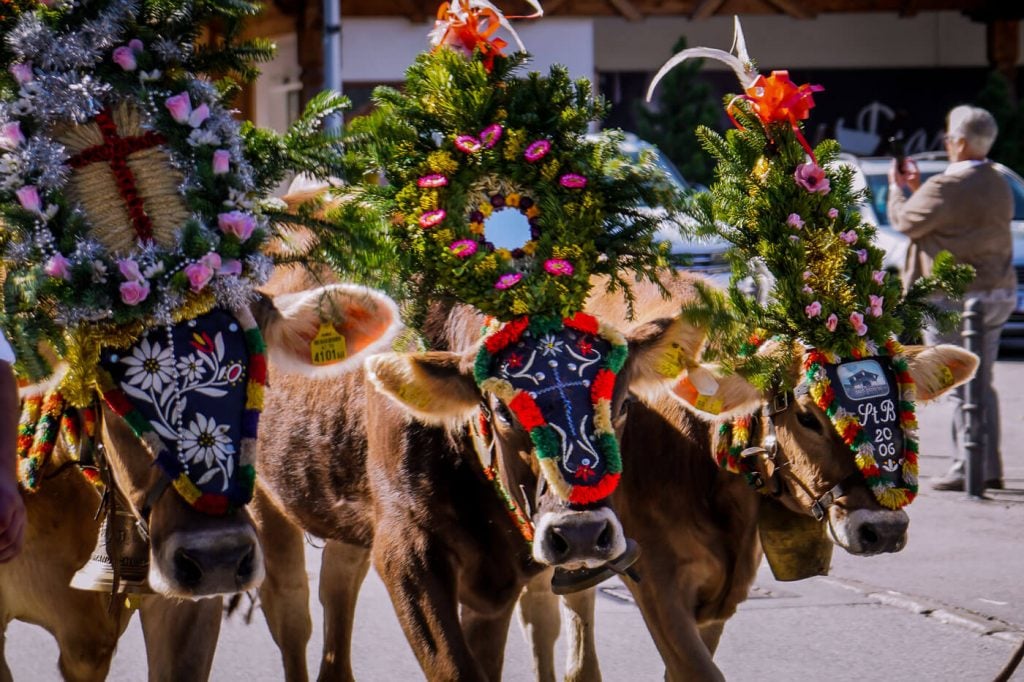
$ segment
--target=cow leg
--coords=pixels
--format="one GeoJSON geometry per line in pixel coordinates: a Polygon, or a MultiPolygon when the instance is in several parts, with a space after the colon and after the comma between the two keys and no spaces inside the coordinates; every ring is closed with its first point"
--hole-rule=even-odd
{"type": "Polygon", "coordinates": [[[560,630],[561,621],[557,597],[552,592],[550,586],[552,570],[548,569],[539,574],[528,583],[518,602],[520,626],[527,641],[530,645],[533,658],[535,677],[538,682],[555,682],[556,677],[554,649],[560,630]]]}
{"type": "Polygon", "coordinates": [[[462,627],[469,645],[476,659],[484,668],[487,679],[491,682],[501,682],[505,648],[511,620],[515,607],[514,600],[497,612],[483,614],[464,604],[461,610],[462,627]]]}
{"type": "MultiPolygon", "coordinates": [[[[447,548],[438,545],[437,539],[423,529],[410,527],[407,521],[384,519],[378,522],[378,532],[373,545],[373,564],[387,587],[400,624],[427,679],[466,682],[485,682],[489,677],[471,652],[461,626],[457,596],[457,576],[454,560],[447,548]]],[[[509,604],[509,619],[513,607],[509,604]]]]}
{"type": "Polygon", "coordinates": [[[148,668],[148,678],[150,682],[175,682],[179,680],[207,680],[210,674],[222,620],[223,602],[221,598],[212,598],[193,601],[180,601],[151,596],[143,599],[140,609],[140,616],[146,649],[148,668]]]}
{"type": "Polygon", "coordinates": [[[302,531],[282,514],[258,485],[251,505],[253,517],[259,531],[264,557],[266,575],[259,592],[261,604],[271,634],[281,653],[286,681],[301,682],[308,680],[306,650],[312,631],[312,622],[310,614],[308,577],[305,569],[304,540],[302,531]]]}
{"type": "Polygon", "coordinates": [[[354,679],[351,664],[351,642],[357,597],[370,565],[370,552],[366,548],[336,541],[328,541],[324,550],[320,574],[319,597],[324,610],[324,644],[319,676],[319,680],[340,680],[349,681],[354,679]]]}
{"type": "Polygon", "coordinates": [[[714,656],[721,637],[723,633],[725,621],[713,621],[699,626],[701,638],[711,655],[714,656]]]}
{"type": "Polygon", "coordinates": [[[660,590],[655,587],[675,584],[672,572],[660,577],[654,576],[651,565],[643,569],[644,579],[639,583],[627,581],[628,586],[636,599],[652,637],[666,666],[666,681],[671,682],[723,682],[724,677],[713,661],[708,648],[703,641],[692,610],[685,605],[686,588],[670,591],[660,590]],[[681,595],[675,599],[665,599],[665,593],[681,595]]]}
{"type": "MultiPolygon", "coordinates": [[[[69,682],[103,681],[107,676],[118,638],[122,628],[112,631],[105,627],[109,623],[95,623],[96,627],[84,627],[78,622],[73,623],[68,622],[60,626],[53,634],[57,640],[60,652],[58,665],[62,678],[69,682]]],[[[127,623],[127,617],[117,619],[127,623]]],[[[104,614],[103,619],[112,620],[104,614]]],[[[70,609],[69,613],[77,613],[70,609]]],[[[118,606],[119,611],[124,611],[118,606]]]]}
{"type": "Polygon", "coordinates": [[[596,653],[595,634],[595,613],[596,588],[593,588],[565,595],[562,600],[568,620],[569,648],[567,655],[566,682],[600,682],[602,678],[596,653]]]}

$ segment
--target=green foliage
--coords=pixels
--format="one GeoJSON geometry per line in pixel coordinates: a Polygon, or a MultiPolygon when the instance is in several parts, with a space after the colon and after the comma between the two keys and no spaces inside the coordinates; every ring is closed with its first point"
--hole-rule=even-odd
{"type": "Polygon", "coordinates": [[[975,104],[988,110],[996,120],[999,128],[999,134],[988,156],[1020,173],[1024,172],[1024,99],[1015,102],[1010,84],[1005,76],[997,71],[991,71],[985,85],[975,98],[975,104]]]}
{"type": "MultiPolygon", "coordinates": [[[[642,138],[656,145],[673,162],[688,181],[708,185],[712,180],[712,165],[709,159],[701,153],[699,143],[694,134],[698,126],[713,126],[720,118],[720,110],[709,85],[698,76],[704,60],[690,60],[679,65],[663,79],[656,110],[651,110],[640,101],[636,105],[637,134],[642,138]]],[[[673,55],[687,48],[686,37],[680,38],[673,48],[673,55]]]]}
{"type": "Polygon", "coordinates": [[[853,191],[853,169],[836,163],[840,146],[833,140],[825,140],[813,151],[830,184],[827,191],[812,191],[797,181],[797,174],[818,168],[808,157],[788,122],[765,125],[744,100],[735,105],[734,113],[742,129],[730,130],[723,136],[703,126],[697,132],[703,146],[716,160],[716,180],[707,195],[697,198],[688,209],[702,234],[717,234],[732,243],[733,284],[725,295],[705,290],[686,312],[711,330],[709,354],[727,368],[744,373],[761,387],[785,387],[793,380],[790,355],[798,342],[846,357],[873,354],[894,335],[916,336],[921,325],[930,318],[947,321],[927,300],[937,288],[950,295],[960,295],[972,276],[969,268],[954,265],[948,253],[938,259],[933,277],[918,282],[905,299],[898,280],[884,272],[881,251],[873,245],[874,227],[862,221],[856,207],[864,197],[853,191]],[[741,278],[757,275],[762,266],[775,280],[764,304],[745,296],[736,285],[741,278]],[[773,353],[752,354],[751,335],[780,340],[773,353]]]}
{"type": "MultiPolygon", "coordinates": [[[[651,239],[662,217],[645,208],[664,205],[669,220],[677,215],[682,200],[649,158],[631,164],[617,149],[622,137],[612,134],[593,141],[585,139],[588,124],[605,113],[605,102],[594,98],[588,81],[572,81],[564,68],[554,66],[546,77],[536,73],[518,77],[527,58],[523,53],[495,59],[489,72],[478,54],[470,59],[444,48],[419,57],[407,72],[403,91],[379,87],[374,95],[377,111],[351,122],[344,138],[349,181],[365,178],[348,192],[347,220],[380,226],[385,215],[378,253],[395,261],[380,274],[378,284],[409,301],[414,323],[430,301],[446,296],[469,303],[503,320],[526,314],[564,315],[580,309],[588,292],[591,274],[609,274],[611,286],[625,288],[634,275],[653,279],[655,268],[665,263],[664,250],[651,239]],[[486,216],[503,207],[521,212],[531,224],[532,239],[517,250],[496,249],[486,240],[486,216]],[[529,159],[526,151],[537,142],[551,145],[541,157],[529,159]],[[556,260],[570,264],[571,274],[549,271],[556,260]],[[566,175],[585,177],[584,187],[567,187],[566,175]],[[509,275],[522,277],[506,289],[495,285],[509,275]],[[486,130],[497,138],[474,149],[486,130]],[[443,210],[444,216],[431,225],[430,216],[443,210]],[[424,186],[425,178],[437,179],[438,187],[424,186]]],[[[320,233],[324,251],[343,261],[350,258],[348,235],[320,233]]]]}

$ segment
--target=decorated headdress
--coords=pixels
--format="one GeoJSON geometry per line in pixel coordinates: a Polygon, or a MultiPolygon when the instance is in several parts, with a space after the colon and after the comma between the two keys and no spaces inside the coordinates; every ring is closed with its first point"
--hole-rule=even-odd
{"type": "Polygon", "coordinates": [[[504,56],[490,29],[507,23],[490,3],[463,2],[444,7],[433,51],[421,55],[407,72],[403,91],[380,87],[375,94],[376,112],[349,125],[349,150],[359,151],[367,173],[382,173],[388,183],[364,188],[363,198],[387,215],[403,299],[411,302],[413,323],[431,301],[445,299],[467,303],[494,319],[482,344],[476,367],[478,384],[506,401],[531,436],[550,485],[567,500],[584,503],[605,497],[615,485],[620,468],[617,442],[611,428],[610,397],[626,352],[624,339],[581,312],[594,274],[607,274],[612,286],[628,288],[627,279],[640,276],[652,279],[665,254],[652,238],[660,219],[645,206],[675,206],[679,199],[649,158],[634,164],[619,152],[615,135],[587,139],[587,126],[605,111],[586,81],[571,81],[565,68],[555,66],[546,77],[536,73],[520,76],[526,53],[504,56]],[[453,50],[447,38],[459,21],[472,23],[473,44],[460,40],[453,50]]]}
{"type": "Polygon", "coordinates": [[[90,406],[98,394],[132,426],[185,499],[204,511],[219,512],[246,502],[251,494],[253,453],[265,371],[262,341],[247,308],[254,288],[268,277],[271,262],[259,252],[276,216],[258,203],[292,169],[326,172],[324,150],[335,141],[314,131],[317,120],[342,105],[338,97],[318,97],[308,115],[285,137],[240,126],[227,106],[237,78],[254,76],[253,61],[272,54],[266,42],[237,43],[240,21],[259,9],[243,1],[167,2],[160,0],[55,0],[20,4],[18,16],[6,17],[0,94],[0,206],[4,228],[1,254],[5,272],[2,325],[16,347],[19,375],[31,384],[45,379],[55,370],[46,359],[56,356],[63,364],[57,390],[72,407],[90,406]],[[212,20],[219,23],[221,40],[198,47],[201,32],[212,20]]]}
{"type": "Polygon", "coordinates": [[[959,296],[971,276],[969,268],[954,266],[948,254],[937,259],[934,276],[917,282],[904,297],[898,279],[884,271],[881,251],[873,244],[874,228],[858,215],[852,168],[831,164],[838,157],[839,144],[828,139],[812,150],[801,129],[820,86],[794,83],[785,70],[760,76],[748,54],[738,19],[733,52],[702,48],[684,50],[667,63],[651,84],[650,97],[662,76],[677,63],[699,56],[726,62],[737,74],[744,93],[727,99],[726,109],[736,128],[723,137],[704,127],[697,130],[703,146],[717,159],[716,181],[709,192],[695,199],[692,212],[704,232],[720,235],[732,243],[733,284],[727,297],[703,287],[698,302],[688,308],[688,314],[708,327],[710,335],[708,354],[768,391],[792,390],[795,377],[788,371],[798,354],[803,356],[803,384],[854,452],[858,466],[881,504],[897,509],[912,500],[917,490],[917,444],[915,440],[914,389],[897,335],[916,339],[925,317],[950,322],[926,299],[937,287],[959,296]],[[735,282],[754,273],[761,263],[775,279],[765,304],[740,293],[735,282]],[[758,344],[775,337],[777,353],[757,353],[758,344]]]}

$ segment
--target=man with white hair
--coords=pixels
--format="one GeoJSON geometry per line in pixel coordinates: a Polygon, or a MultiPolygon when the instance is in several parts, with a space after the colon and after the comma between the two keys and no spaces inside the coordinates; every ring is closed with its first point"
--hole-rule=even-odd
{"type": "MultiPolygon", "coordinates": [[[[973,265],[977,275],[964,300],[979,299],[985,304],[982,328],[983,360],[989,381],[982,389],[981,415],[984,435],[984,481],[987,488],[1003,488],[998,397],[992,383],[992,366],[998,353],[1001,329],[1016,305],[1016,278],[1012,262],[1013,246],[1010,225],[1014,212],[1012,192],[1007,182],[986,157],[999,131],[990,112],[977,107],[963,105],[950,110],[944,140],[950,163],[944,173],[930,178],[922,184],[917,166],[909,159],[901,169],[894,163],[890,171],[888,210],[892,225],[911,240],[903,275],[905,287],[920,277],[930,275],[935,255],[944,250],[950,251],[960,263],[973,265]],[[905,197],[904,188],[909,189],[912,195],[905,197]]],[[[932,486],[938,490],[964,490],[965,435],[962,411],[963,387],[955,391],[956,408],[953,422],[954,462],[948,473],[932,486]]],[[[926,333],[926,342],[963,344],[959,332],[944,334],[930,328],[926,333]]],[[[951,309],[954,303],[943,299],[938,305],[951,309]]]]}

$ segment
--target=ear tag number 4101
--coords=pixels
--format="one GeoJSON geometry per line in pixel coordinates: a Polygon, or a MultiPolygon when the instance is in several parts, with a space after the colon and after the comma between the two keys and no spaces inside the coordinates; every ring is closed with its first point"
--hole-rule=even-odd
{"type": "Polygon", "coordinates": [[[321,322],[318,332],[311,342],[311,359],[313,364],[317,366],[331,365],[343,361],[347,356],[347,347],[345,337],[338,332],[332,323],[321,322]]]}

